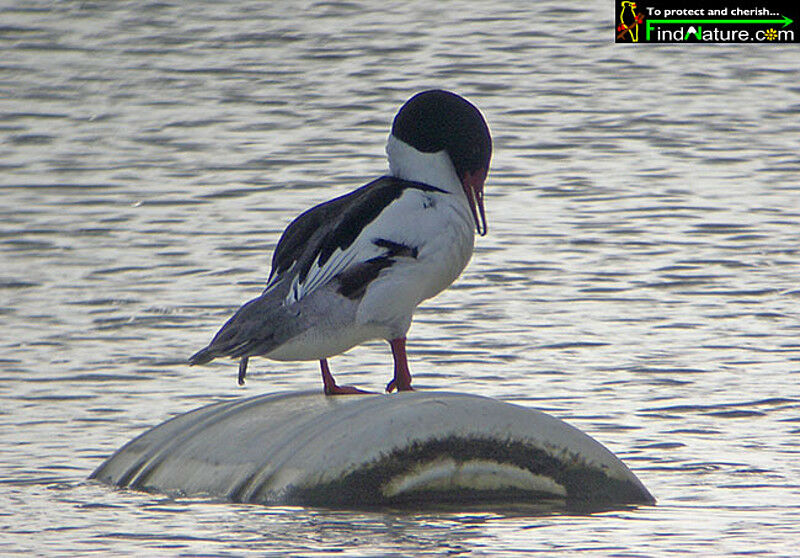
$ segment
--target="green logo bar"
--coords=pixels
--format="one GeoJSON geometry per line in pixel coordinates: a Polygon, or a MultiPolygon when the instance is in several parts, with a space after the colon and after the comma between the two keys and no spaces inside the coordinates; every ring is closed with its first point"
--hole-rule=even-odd
{"type": "Polygon", "coordinates": [[[783,24],[782,27],[784,28],[793,23],[793,20],[783,15],[781,19],[679,19],[664,19],[646,20],[646,41],[650,41],[651,31],[653,24],[737,24],[741,25],[756,24],[783,24]]]}

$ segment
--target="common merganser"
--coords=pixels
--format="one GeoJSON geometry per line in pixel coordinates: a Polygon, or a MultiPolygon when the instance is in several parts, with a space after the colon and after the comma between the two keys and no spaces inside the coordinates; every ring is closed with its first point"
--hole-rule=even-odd
{"type": "Polygon", "coordinates": [[[387,384],[386,392],[411,390],[411,378],[406,355],[406,336],[416,306],[447,288],[461,273],[472,256],[475,232],[487,234],[483,192],[492,151],[491,136],[485,120],[477,108],[459,95],[443,90],[428,90],[412,96],[395,116],[386,148],[391,172],[351,192],[316,206],[299,215],[284,231],[274,252],[270,276],[263,294],[243,305],[218,332],[209,345],[189,358],[192,365],[203,364],[223,355],[240,359],[238,382],[243,385],[249,357],[260,356],[279,361],[319,360],[326,395],[366,393],[352,386],[337,386],[326,360],[368,340],[385,339],[390,344],[394,360],[394,378],[387,384]]]}

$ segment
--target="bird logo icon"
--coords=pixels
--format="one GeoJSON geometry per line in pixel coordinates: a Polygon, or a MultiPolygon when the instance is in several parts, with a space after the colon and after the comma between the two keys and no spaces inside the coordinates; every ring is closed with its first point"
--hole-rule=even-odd
{"type": "Polygon", "coordinates": [[[616,39],[625,41],[638,42],[639,40],[638,26],[644,22],[644,15],[636,12],[637,6],[636,2],[629,0],[622,0],[620,4],[621,8],[619,19],[619,23],[616,28],[616,39]]]}

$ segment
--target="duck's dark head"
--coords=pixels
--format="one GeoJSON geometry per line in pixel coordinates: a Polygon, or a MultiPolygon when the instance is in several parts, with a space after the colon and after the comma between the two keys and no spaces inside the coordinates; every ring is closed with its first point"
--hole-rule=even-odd
{"type": "Polygon", "coordinates": [[[429,90],[414,95],[401,107],[394,120],[391,133],[392,137],[423,153],[446,152],[467,198],[479,234],[485,235],[487,231],[484,203],[484,184],[487,176],[492,150],[491,136],[485,120],[479,110],[467,100],[452,92],[441,90],[429,90]]]}

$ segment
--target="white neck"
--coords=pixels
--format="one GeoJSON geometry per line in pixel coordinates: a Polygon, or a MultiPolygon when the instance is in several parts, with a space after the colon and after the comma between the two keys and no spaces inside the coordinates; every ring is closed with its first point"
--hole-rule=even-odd
{"type": "Polygon", "coordinates": [[[421,152],[403,141],[390,134],[386,147],[390,168],[391,175],[401,179],[419,182],[442,189],[454,194],[460,194],[466,200],[462,185],[457,175],[449,155],[444,150],[432,153],[421,152]]]}

